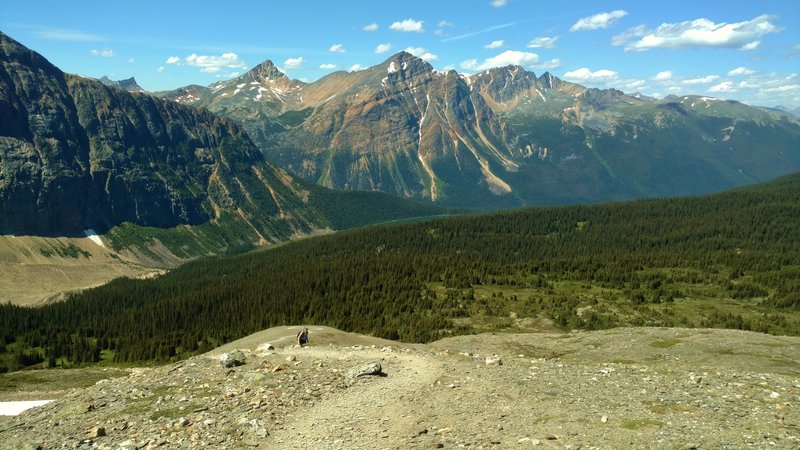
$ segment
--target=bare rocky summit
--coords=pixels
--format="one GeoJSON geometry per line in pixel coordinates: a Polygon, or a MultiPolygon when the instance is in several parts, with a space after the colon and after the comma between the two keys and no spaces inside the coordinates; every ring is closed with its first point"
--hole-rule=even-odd
{"type": "Polygon", "coordinates": [[[128,376],[100,381],[90,388],[70,390],[55,402],[31,410],[1,425],[0,448],[103,448],[107,449],[200,448],[331,448],[635,448],[800,448],[800,339],[726,330],[631,328],[561,334],[487,334],[449,338],[426,345],[407,345],[312,326],[310,346],[302,348],[291,345],[296,327],[270,329],[198,357],[159,368],[131,369],[128,376]],[[229,368],[220,366],[220,355],[238,348],[246,355],[245,365],[229,368]],[[379,367],[377,374],[348,377],[369,365],[379,367]]]}

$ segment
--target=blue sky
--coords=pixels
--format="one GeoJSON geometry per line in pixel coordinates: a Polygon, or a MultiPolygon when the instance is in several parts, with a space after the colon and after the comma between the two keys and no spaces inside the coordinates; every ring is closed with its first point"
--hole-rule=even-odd
{"type": "Polygon", "coordinates": [[[5,0],[0,3],[0,30],[37,51],[66,72],[95,77],[107,75],[114,79],[133,77],[148,91],[165,90],[189,84],[207,85],[242,73],[269,58],[291,77],[310,82],[336,70],[354,70],[379,63],[402,49],[428,60],[436,69],[473,73],[489,67],[514,63],[540,74],[548,70],[562,78],[592,87],[609,87],[656,96],[694,94],[742,100],[750,104],[800,106],[800,2],[783,0],[739,1],[732,0],[612,1],[486,0],[434,1],[285,1],[191,2],[163,0],[130,2],[5,0]]]}

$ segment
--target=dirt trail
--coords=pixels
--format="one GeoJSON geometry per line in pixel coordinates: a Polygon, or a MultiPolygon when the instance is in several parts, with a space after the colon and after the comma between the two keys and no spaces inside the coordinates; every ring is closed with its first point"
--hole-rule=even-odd
{"type": "Polygon", "coordinates": [[[419,428],[419,404],[424,391],[435,382],[442,369],[442,363],[434,357],[411,351],[347,348],[326,347],[312,348],[306,352],[309,357],[346,359],[355,365],[371,362],[380,362],[386,376],[357,379],[353,387],[295,412],[282,428],[274,431],[267,443],[267,448],[307,449],[314,448],[346,449],[369,448],[400,448],[419,428]]]}

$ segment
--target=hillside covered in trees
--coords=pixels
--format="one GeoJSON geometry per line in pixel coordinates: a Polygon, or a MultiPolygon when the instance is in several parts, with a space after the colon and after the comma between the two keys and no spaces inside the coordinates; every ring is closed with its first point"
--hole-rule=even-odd
{"type": "Polygon", "coordinates": [[[529,319],[552,329],[595,329],[626,325],[717,327],[745,329],[776,334],[800,335],[800,175],[796,174],[761,185],[703,197],[548,208],[535,208],[476,216],[465,216],[415,223],[376,226],[314,238],[238,256],[200,259],[151,280],[119,279],[107,285],[72,296],[68,301],[33,309],[8,305],[0,306],[1,370],[11,370],[30,365],[57,366],[111,359],[121,362],[177,359],[268,327],[286,324],[314,323],[405,341],[428,341],[444,335],[491,329],[522,329],[520,320],[529,319]]]}

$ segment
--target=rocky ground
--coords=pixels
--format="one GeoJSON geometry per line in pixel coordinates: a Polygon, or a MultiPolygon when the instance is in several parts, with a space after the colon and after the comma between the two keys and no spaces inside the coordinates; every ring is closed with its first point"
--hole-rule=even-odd
{"type": "Polygon", "coordinates": [[[311,327],[311,345],[302,349],[291,345],[296,326],[264,331],[204,355],[164,367],[131,370],[127,376],[100,381],[88,388],[70,390],[55,402],[31,410],[0,425],[0,448],[127,448],[301,448],[305,449],[412,448],[692,448],[800,448],[800,338],[721,330],[632,328],[562,334],[488,334],[450,338],[427,345],[408,346],[320,327],[311,327]],[[241,348],[247,359],[244,365],[224,369],[219,362],[220,354],[241,348]],[[382,374],[356,376],[357,370],[370,363],[379,363],[382,374]],[[258,345],[270,342],[277,350],[258,350],[258,345]]]}

